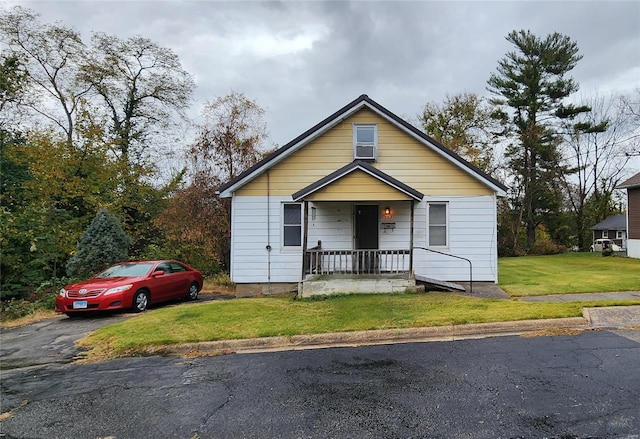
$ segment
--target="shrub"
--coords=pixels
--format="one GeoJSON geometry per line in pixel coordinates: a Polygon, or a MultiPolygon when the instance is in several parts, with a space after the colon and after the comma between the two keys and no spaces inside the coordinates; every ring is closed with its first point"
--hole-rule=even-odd
{"type": "Polygon", "coordinates": [[[530,252],[531,255],[551,255],[564,253],[568,250],[564,246],[557,244],[550,240],[543,240],[535,243],[530,252]]]}
{"type": "Polygon", "coordinates": [[[108,266],[128,259],[128,250],[131,245],[132,241],[123,230],[118,219],[106,210],[101,209],[81,237],[77,245],[77,251],[69,260],[67,264],[67,275],[72,276],[79,276],[84,277],[97,272],[108,266]]]}

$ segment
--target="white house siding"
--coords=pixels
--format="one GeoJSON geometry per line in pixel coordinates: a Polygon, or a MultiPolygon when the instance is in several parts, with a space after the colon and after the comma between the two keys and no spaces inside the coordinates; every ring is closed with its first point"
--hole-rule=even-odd
{"type": "MultiPolygon", "coordinates": [[[[479,196],[475,197],[454,197],[450,198],[440,197],[432,199],[426,197],[421,203],[421,213],[415,216],[425,218],[425,224],[421,227],[420,234],[426,230],[426,203],[437,201],[448,202],[448,233],[449,245],[445,248],[433,246],[434,250],[461,257],[471,260],[473,267],[473,280],[497,282],[498,277],[497,268],[497,227],[495,205],[495,198],[491,196],[479,196]]],[[[448,281],[469,281],[469,263],[463,260],[457,259],[423,250],[416,249],[414,255],[414,273],[436,279],[448,281]]],[[[418,231],[414,245],[418,247],[429,247],[425,236],[417,240],[418,231]]]]}
{"type": "Polygon", "coordinates": [[[291,201],[290,197],[269,197],[269,204],[266,197],[254,196],[234,196],[232,200],[232,213],[231,272],[232,280],[237,283],[280,283],[299,282],[301,277],[302,249],[286,249],[282,247],[281,228],[282,205],[284,201],[291,201]],[[272,249],[269,253],[266,248],[269,243],[272,249]]]}
{"type": "Polygon", "coordinates": [[[353,236],[352,221],[352,203],[344,202],[319,202],[315,203],[309,203],[310,209],[308,219],[308,247],[316,247],[318,239],[322,241],[322,249],[339,250],[348,250],[352,249],[353,236]],[[313,214],[315,208],[315,219],[313,219],[313,214]]]}
{"type": "Polygon", "coordinates": [[[329,250],[353,250],[353,209],[355,205],[377,205],[379,209],[379,248],[383,250],[396,249],[410,249],[409,235],[410,231],[410,202],[405,202],[397,201],[393,202],[322,202],[310,203],[308,238],[308,247],[316,246],[318,240],[322,241],[322,249],[329,250]],[[392,214],[389,218],[385,218],[383,213],[384,207],[390,207],[392,214]],[[394,223],[395,229],[382,229],[382,223],[394,223]],[[313,220],[313,208],[317,219],[313,220]]]}
{"type": "MultiPolygon", "coordinates": [[[[233,196],[232,223],[231,272],[232,280],[237,283],[292,283],[301,281],[302,249],[286,249],[282,247],[281,232],[282,202],[290,202],[290,197],[270,197],[267,209],[267,197],[253,196],[233,196]],[[272,249],[270,253],[265,249],[269,243],[272,249]],[[266,233],[268,223],[270,232],[266,233]],[[267,222],[267,211],[270,218],[267,222]]],[[[431,201],[443,201],[448,203],[448,232],[449,244],[446,248],[434,247],[436,250],[473,260],[473,281],[497,281],[497,263],[495,198],[491,196],[470,197],[440,197],[432,199],[427,197],[421,202],[415,204],[414,223],[414,246],[427,247],[427,203],[431,201]]],[[[320,239],[324,250],[351,250],[353,246],[353,233],[352,218],[353,204],[377,204],[380,208],[380,223],[390,222],[396,224],[394,229],[379,229],[379,247],[383,250],[410,249],[410,202],[403,201],[377,203],[365,202],[323,202],[309,203],[308,246],[313,248],[320,239]],[[386,219],[382,213],[385,207],[391,207],[392,216],[386,219]],[[315,209],[315,221],[311,207],[315,209]]],[[[469,277],[469,267],[468,262],[417,249],[414,253],[414,269],[417,274],[447,281],[466,281],[469,277]]]]}
{"type": "Polygon", "coordinates": [[[636,239],[627,239],[626,243],[627,245],[627,256],[629,257],[636,258],[640,258],[640,240],[636,239]]]}

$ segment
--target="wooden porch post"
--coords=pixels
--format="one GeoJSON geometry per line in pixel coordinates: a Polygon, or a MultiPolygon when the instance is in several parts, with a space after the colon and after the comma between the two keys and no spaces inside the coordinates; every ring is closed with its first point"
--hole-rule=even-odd
{"type": "Polygon", "coordinates": [[[410,216],[410,252],[409,271],[411,276],[413,276],[413,261],[414,239],[414,199],[411,199],[410,204],[411,213],[410,216]]]}
{"type": "Polygon", "coordinates": [[[308,201],[304,200],[303,205],[303,230],[302,253],[302,262],[301,277],[301,281],[303,281],[305,277],[305,262],[307,249],[308,231],[308,201]]]}

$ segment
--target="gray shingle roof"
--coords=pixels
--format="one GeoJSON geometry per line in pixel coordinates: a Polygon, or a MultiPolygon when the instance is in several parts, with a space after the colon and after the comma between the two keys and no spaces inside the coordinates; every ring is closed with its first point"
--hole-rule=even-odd
{"type": "Polygon", "coordinates": [[[604,220],[590,228],[593,230],[626,230],[626,215],[614,215],[608,217],[604,220]]]}

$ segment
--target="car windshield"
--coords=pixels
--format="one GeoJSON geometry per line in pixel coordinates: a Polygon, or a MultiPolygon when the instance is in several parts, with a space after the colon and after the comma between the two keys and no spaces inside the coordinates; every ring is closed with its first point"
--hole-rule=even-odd
{"type": "Polygon", "coordinates": [[[147,274],[153,265],[153,263],[139,263],[137,264],[122,264],[113,266],[96,275],[96,278],[128,277],[134,277],[143,276],[147,274]]]}

